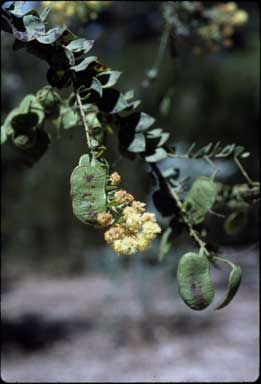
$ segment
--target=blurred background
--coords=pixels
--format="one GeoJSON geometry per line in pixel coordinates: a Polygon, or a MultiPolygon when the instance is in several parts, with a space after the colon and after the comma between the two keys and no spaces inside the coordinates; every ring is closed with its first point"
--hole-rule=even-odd
{"type": "MultiPolygon", "coordinates": [[[[8,145],[2,146],[2,218],[2,326],[3,332],[2,377],[6,382],[135,381],[253,381],[258,377],[259,360],[258,339],[259,335],[258,258],[258,212],[256,208],[250,210],[247,223],[238,235],[228,237],[224,232],[221,219],[215,217],[209,221],[211,239],[220,246],[220,253],[242,266],[243,280],[237,296],[227,308],[219,312],[213,311],[213,305],[201,313],[189,310],[178,296],[175,277],[178,258],[192,246],[186,237],[177,240],[162,263],[158,262],[158,240],[154,241],[153,247],[143,254],[126,259],[117,256],[104,243],[102,232],[84,225],[73,216],[71,207],[69,177],[81,154],[85,152],[84,132],[71,130],[51,143],[48,151],[31,169],[21,170],[12,147],[8,145]]],[[[148,69],[152,67],[158,51],[163,25],[160,1],[91,1],[88,10],[74,15],[72,10],[53,10],[50,14],[50,24],[65,22],[75,34],[96,40],[91,52],[109,67],[123,72],[117,87],[123,91],[134,89],[136,98],[142,98],[142,110],[154,116],[158,125],[171,133],[178,151],[186,150],[194,140],[200,145],[218,141],[243,145],[252,155],[243,162],[252,179],[258,180],[259,149],[258,145],[260,76],[259,8],[257,2],[238,2],[239,6],[247,11],[249,16],[247,24],[235,31],[233,46],[207,55],[172,56],[169,46],[165,53],[158,77],[148,88],[142,87],[148,69]],[[161,112],[162,100],[171,93],[171,106],[167,114],[161,112]]],[[[47,64],[21,50],[16,52],[12,50],[13,36],[1,32],[2,92],[2,121],[27,93],[34,93],[47,83],[46,76],[47,64]]],[[[112,167],[122,175],[123,187],[138,199],[147,203],[148,210],[155,212],[163,229],[168,223],[158,215],[153,206],[151,196],[155,186],[143,161],[125,159],[118,151],[117,134],[108,137],[108,149],[106,156],[112,167]]],[[[200,161],[167,160],[162,162],[162,167],[172,166],[180,169],[181,177],[211,174],[211,169],[200,161]]],[[[242,175],[229,160],[220,164],[219,180],[229,184],[244,182],[242,175]]],[[[213,278],[217,289],[216,300],[224,293],[229,270],[221,268],[213,270],[213,278]]],[[[32,2],[27,6],[42,7],[41,2],[32,2]]],[[[78,6],[80,2],[67,2],[78,6]]]]}

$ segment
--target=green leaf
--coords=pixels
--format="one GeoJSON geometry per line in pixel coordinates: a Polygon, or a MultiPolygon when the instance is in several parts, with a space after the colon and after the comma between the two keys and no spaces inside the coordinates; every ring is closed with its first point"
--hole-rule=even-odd
{"type": "Polygon", "coordinates": [[[229,304],[232,300],[236,294],[240,286],[242,274],[241,272],[241,268],[239,266],[233,265],[232,271],[230,273],[229,278],[228,287],[227,291],[225,295],[218,304],[215,309],[218,310],[223,308],[229,304]]]}
{"type": "Polygon", "coordinates": [[[243,152],[245,153],[241,154],[241,158],[246,158],[250,156],[250,153],[248,152],[243,152]]]}
{"type": "MultiPolygon", "coordinates": [[[[24,97],[20,103],[19,108],[20,113],[28,113],[34,102],[38,102],[37,101],[34,95],[29,94],[24,97]]],[[[42,109],[41,107],[40,105],[40,109],[42,109]]]]}
{"type": "Polygon", "coordinates": [[[50,8],[48,7],[46,8],[41,12],[39,16],[42,22],[44,22],[47,18],[50,11],[50,8]]]}
{"type": "Polygon", "coordinates": [[[242,146],[236,146],[234,150],[234,155],[237,156],[238,156],[244,152],[245,148],[242,146]]]}
{"type": "Polygon", "coordinates": [[[139,120],[135,129],[136,132],[143,132],[147,130],[155,121],[155,119],[151,116],[141,111],[139,120]]]}
{"type": "Polygon", "coordinates": [[[97,78],[93,77],[91,86],[89,87],[94,90],[98,93],[100,97],[102,97],[103,91],[102,86],[100,82],[97,78]]]}
{"type": "Polygon", "coordinates": [[[193,156],[194,158],[198,158],[206,156],[210,152],[212,145],[212,143],[210,143],[205,146],[199,149],[193,156]]]}
{"type": "Polygon", "coordinates": [[[170,136],[170,133],[166,132],[162,132],[160,140],[158,144],[158,146],[161,146],[165,144],[168,140],[170,136]]]}
{"type": "Polygon", "coordinates": [[[74,112],[71,108],[67,107],[63,107],[61,111],[61,124],[63,129],[70,129],[76,127],[78,124],[79,118],[78,114],[74,112]]]}
{"type": "Polygon", "coordinates": [[[28,136],[22,135],[20,135],[16,137],[13,140],[15,145],[19,147],[24,148],[28,145],[30,140],[28,136]]]}
{"type": "Polygon", "coordinates": [[[134,96],[134,90],[133,89],[128,91],[124,94],[124,95],[125,100],[128,101],[126,100],[131,100],[134,96]]]}
{"type": "Polygon", "coordinates": [[[114,113],[118,113],[128,108],[130,103],[126,102],[126,101],[121,93],[115,89],[111,88],[106,88],[104,89],[103,90],[103,95],[101,99],[97,101],[97,105],[100,110],[104,112],[114,114],[114,113]]]}
{"type": "Polygon", "coordinates": [[[64,46],[66,56],[67,56],[70,67],[71,66],[75,65],[75,59],[72,51],[66,48],[68,47],[64,46]]]}
{"type": "Polygon", "coordinates": [[[89,165],[90,163],[90,156],[89,154],[85,154],[81,156],[79,160],[79,165],[89,165]]]}
{"type": "Polygon", "coordinates": [[[83,51],[84,54],[91,50],[92,46],[93,48],[94,40],[88,40],[83,38],[79,38],[70,42],[66,47],[69,50],[73,52],[79,52],[83,51]]]}
{"type": "Polygon", "coordinates": [[[88,112],[90,113],[86,113],[86,119],[88,127],[92,130],[96,128],[100,128],[101,126],[101,124],[97,117],[97,113],[95,112],[88,112]]]}
{"type": "Polygon", "coordinates": [[[97,76],[99,79],[101,83],[103,88],[109,88],[115,85],[119,78],[122,72],[118,71],[107,71],[105,72],[99,73],[97,76]]]}
{"type": "Polygon", "coordinates": [[[39,17],[37,17],[32,15],[28,15],[23,17],[23,22],[27,32],[33,36],[36,37],[41,35],[45,33],[45,26],[39,17]]]}
{"type": "Polygon", "coordinates": [[[97,57],[93,56],[88,56],[90,57],[86,57],[82,62],[77,65],[69,67],[73,70],[76,71],[76,72],[85,70],[91,63],[97,60],[97,57]]]}
{"type": "Polygon", "coordinates": [[[86,165],[82,158],[81,159],[81,164],[84,162],[84,165],[79,165],[73,171],[70,179],[71,187],[71,194],[73,210],[74,214],[78,219],[87,224],[95,224],[98,213],[106,212],[106,197],[105,188],[107,176],[107,171],[103,164],[97,160],[86,165]]]}
{"type": "Polygon", "coordinates": [[[58,46],[60,45],[60,46],[68,44],[72,41],[76,40],[77,38],[77,36],[70,31],[71,30],[66,29],[65,30],[56,42],[57,47],[58,46]]]}
{"type": "Polygon", "coordinates": [[[191,252],[187,252],[189,253],[184,254],[179,261],[177,271],[177,282],[178,286],[179,294],[185,303],[192,309],[196,310],[200,310],[204,309],[209,306],[212,301],[214,297],[214,290],[211,279],[209,269],[209,263],[207,258],[204,254],[200,253],[199,254],[191,252]]]}
{"type": "Polygon", "coordinates": [[[171,247],[172,243],[171,242],[172,227],[168,227],[164,232],[161,237],[159,248],[159,260],[162,261],[164,257],[169,251],[171,247]]]}
{"type": "Polygon", "coordinates": [[[45,34],[41,34],[41,36],[37,37],[36,40],[43,44],[51,44],[53,43],[60,38],[67,28],[66,25],[60,25],[62,26],[57,26],[51,29],[47,32],[45,34]]]}
{"type": "Polygon", "coordinates": [[[98,147],[99,146],[99,142],[97,140],[93,139],[91,139],[91,147],[94,148],[98,147]]]}
{"type": "Polygon", "coordinates": [[[166,158],[167,158],[167,152],[162,148],[156,148],[155,153],[149,156],[146,156],[145,159],[148,162],[152,162],[150,163],[158,162],[166,158]]]}
{"type": "Polygon", "coordinates": [[[216,157],[227,157],[231,155],[232,154],[233,154],[235,148],[235,144],[230,144],[232,145],[228,145],[224,147],[222,151],[218,154],[217,153],[216,157]]]}
{"type": "Polygon", "coordinates": [[[217,196],[217,187],[216,183],[207,177],[202,176],[197,178],[194,182],[185,199],[183,204],[185,209],[186,209],[192,224],[198,224],[202,222],[205,218],[208,212],[214,204],[217,196]]]}
{"type": "Polygon", "coordinates": [[[144,152],[146,147],[146,143],[145,138],[143,133],[136,133],[134,139],[132,142],[129,146],[128,149],[129,152],[137,153],[144,152]]]}
{"type": "Polygon", "coordinates": [[[38,101],[44,109],[46,113],[50,115],[51,113],[54,117],[58,117],[60,111],[61,99],[58,93],[53,88],[49,86],[45,86],[36,93],[36,97],[38,101]]]}
{"type": "Polygon", "coordinates": [[[10,13],[18,17],[19,17],[23,16],[26,12],[23,9],[23,7],[26,2],[24,1],[12,1],[12,4],[7,8],[10,13]]]}
{"type": "Polygon", "coordinates": [[[211,157],[215,156],[220,150],[221,148],[221,144],[220,142],[216,142],[215,146],[214,144],[212,148],[213,149],[209,152],[208,156],[211,157]]]}
{"type": "Polygon", "coordinates": [[[152,137],[152,139],[155,138],[160,138],[162,134],[162,129],[160,128],[155,128],[157,129],[149,130],[146,134],[147,138],[151,139],[152,137]]]}

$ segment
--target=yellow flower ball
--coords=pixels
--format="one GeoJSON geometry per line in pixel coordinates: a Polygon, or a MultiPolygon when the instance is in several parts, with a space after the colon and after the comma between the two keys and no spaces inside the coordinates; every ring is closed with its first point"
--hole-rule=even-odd
{"type": "Polygon", "coordinates": [[[238,10],[233,16],[231,20],[231,23],[234,25],[242,25],[246,23],[248,19],[248,13],[243,10],[238,10]]]}

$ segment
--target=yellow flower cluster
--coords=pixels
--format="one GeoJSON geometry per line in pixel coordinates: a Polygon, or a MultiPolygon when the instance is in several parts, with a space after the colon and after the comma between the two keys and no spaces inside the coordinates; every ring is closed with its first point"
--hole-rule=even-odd
{"type": "Polygon", "coordinates": [[[113,219],[112,215],[110,213],[106,212],[104,213],[99,213],[97,217],[97,222],[102,226],[107,226],[111,224],[113,219]]]}
{"type": "Polygon", "coordinates": [[[145,204],[134,200],[131,205],[124,208],[122,217],[117,224],[113,226],[107,231],[105,233],[104,237],[107,243],[111,245],[113,250],[117,253],[128,255],[133,254],[139,251],[144,251],[149,247],[151,242],[161,230],[159,226],[156,222],[156,218],[153,213],[145,212],[145,204]]]}
{"type": "Polygon", "coordinates": [[[53,9],[52,10],[64,13],[67,16],[72,16],[75,14],[76,8],[76,2],[74,1],[42,1],[43,6],[49,6],[53,9]]]}
{"type": "Polygon", "coordinates": [[[124,190],[120,190],[116,192],[115,191],[114,197],[115,201],[117,204],[128,203],[134,201],[134,197],[131,194],[124,190]]]}
{"type": "Polygon", "coordinates": [[[217,15],[216,21],[221,24],[222,23],[231,25],[236,26],[242,25],[246,23],[248,19],[248,15],[246,11],[239,9],[238,8],[237,4],[234,2],[228,2],[228,3],[216,5],[215,8],[217,15]]]}
{"type": "Polygon", "coordinates": [[[80,12],[86,10],[86,17],[90,16],[89,17],[94,20],[97,16],[97,12],[99,12],[102,8],[107,6],[111,1],[94,1],[88,0],[90,1],[42,1],[42,4],[44,7],[49,6],[55,11],[59,12],[59,14],[53,14],[52,16],[55,22],[64,22],[64,17],[80,16],[80,12]]]}
{"type": "MultiPolygon", "coordinates": [[[[219,45],[222,44],[227,47],[231,46],[233,43],[231,37],[234,33],[234,28],[242,25],[246,23],[248,19],[248,15],[246,11],[239,9],[235,2],[227,2],[229,3],[219,4],[214,6],[209,10],[206,11],[206,16],[210,18],[208,24],[197,28],[197,33],[200,37],[204,39],[207,45],[208,51],[215,51],[219,49],[219,45]]],[[[202,47],[197,46],[192,50],[196,54],[200,54],[202,51],[202,47]]]]}
{"type": "Polygon", "coordinates": [[[110,177],[111,184],[114,186],[118,185],[120,183],[121,179],[120,175],[116,172],[113,172],[110,177]]]}

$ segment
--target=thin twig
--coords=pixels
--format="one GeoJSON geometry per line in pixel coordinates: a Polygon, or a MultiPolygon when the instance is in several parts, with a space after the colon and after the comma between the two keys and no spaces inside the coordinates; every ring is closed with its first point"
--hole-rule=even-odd
{"type": "Polygon", "coordinates": [[[152,67],[149,71],[153,71],[153,75],[151,77],[147,73],[147,75],[146,79],[142,83],[144,88],[147,88],[152,80],[155,80],[158,75],[159,70],[167,45],[170,33],[170,28],[169,24],[166,24],[161,36],[160,44],[157,56],[154,64],[152,67]]]}
{"type": "Polygon", "coordinates": [[[234,160],[237,165],[239,168],[242,174],[250,185],[252,185],[254,183],[253,180],[251,180],[247,173],[240,162],[237,157],[234,157],[234,160]]]}
{"type": "Polygon", "coordinates": [[[92,155],[94,155],[93,149],[92,148],[90,135],[89,128],[87,124],[85,115],[82,104],[80,95],[78,90],[75,91],[76,95],[76,98],[77,102],[80,112],[81,119],[84,127],[87,141],[88,148],[92,155]]]}
{"type": "Polygon", "coordinates": [[[169,188],[171,194],[175,200],[183,215],[182,217],[187,226],[188,227],[190,236],[194,238],[195,242],[196,241],[200,248],[204,248],[206,253],[209,254],[208,250],[206,248],[206,243],[200,238],[190,222],[187,217],[185,209],[184,209],[180,200],[178,196],[174,190],[169,188]]]}
{"type": "Polygon", "coordinates": [[[213,161],[207,156],[204,156],[204,159],[213,167],[214,171],[212,175],[212,180],[214,180],[216,176],[216,175],[219,171],[219,170],[215,165],[213,161]]]}
{"type": "Polygon", "coordinates": [[[224,259],[220,257],[216,256],[212,256],[213,258],[214,259],[222,262],[227,264],[233,269],[235,266],[233,263],[226,259],[224,259]]]}

